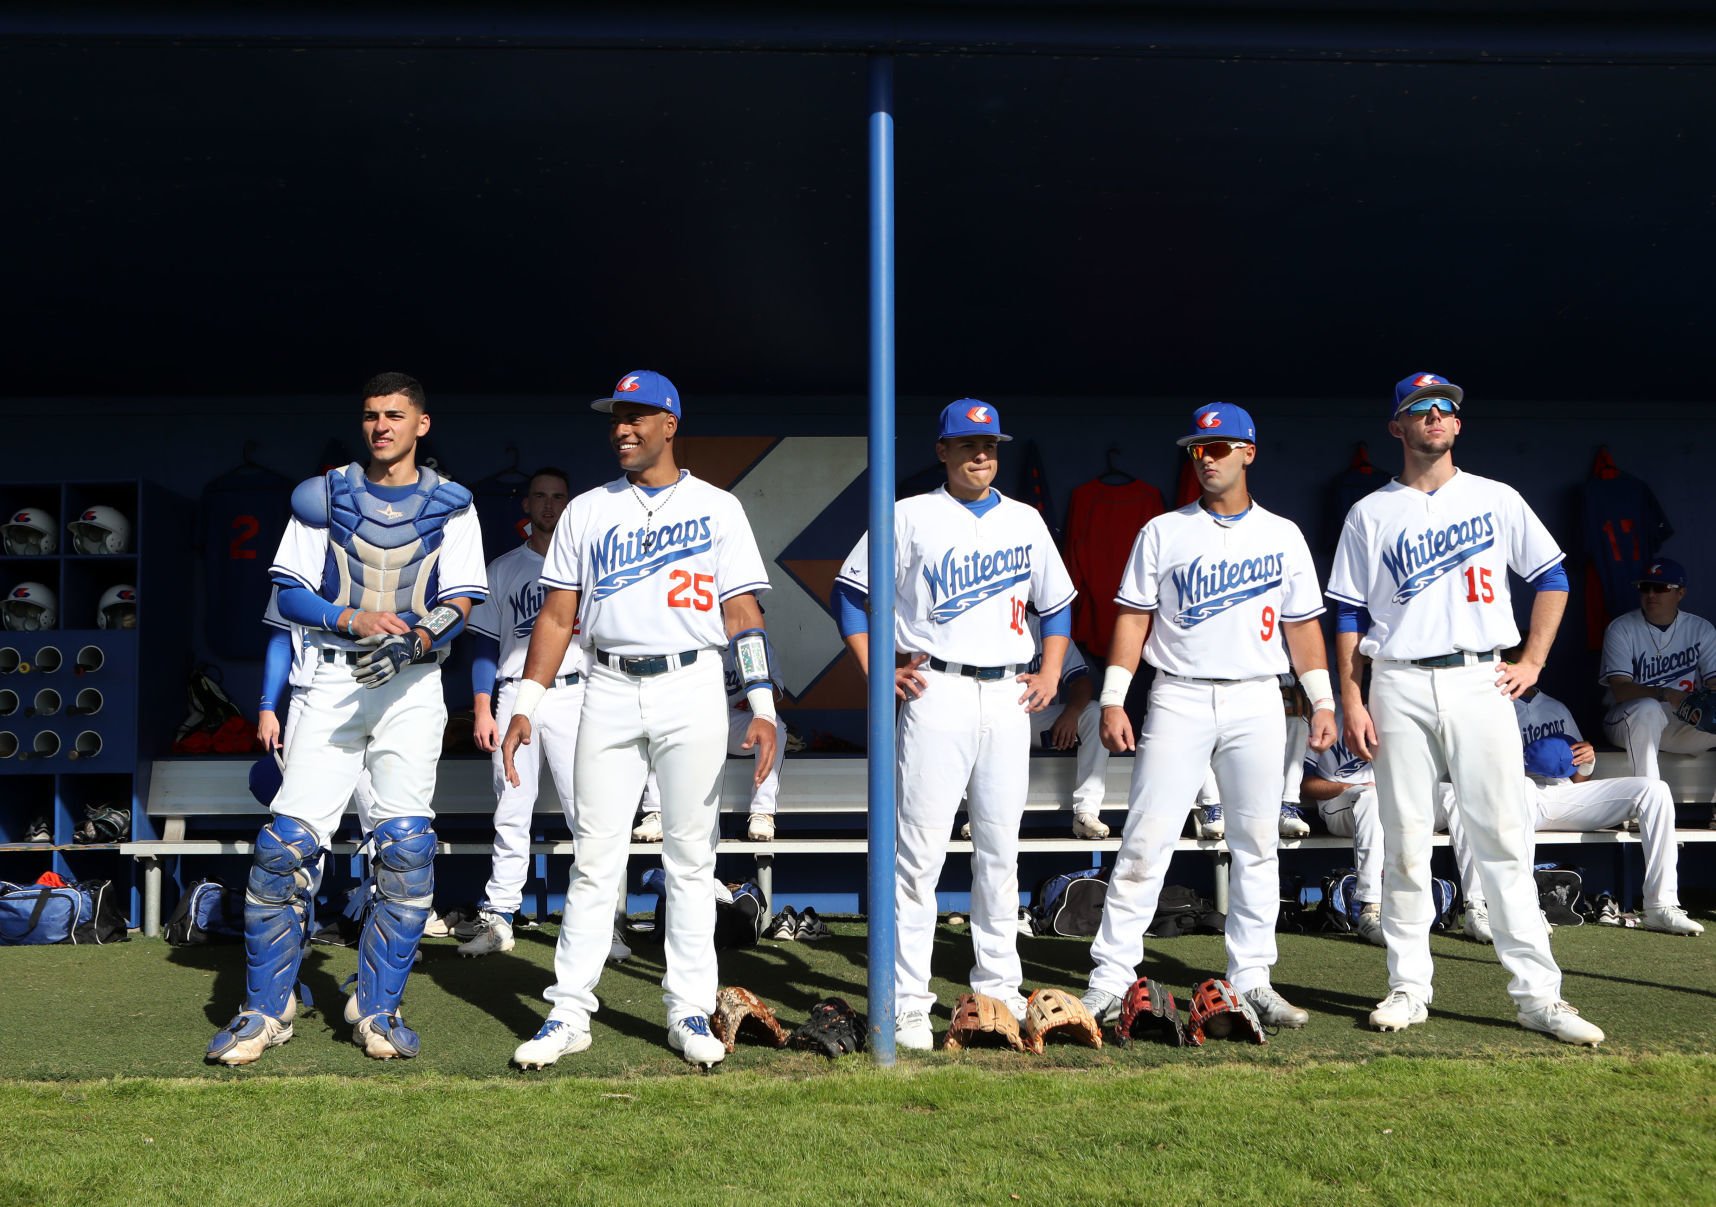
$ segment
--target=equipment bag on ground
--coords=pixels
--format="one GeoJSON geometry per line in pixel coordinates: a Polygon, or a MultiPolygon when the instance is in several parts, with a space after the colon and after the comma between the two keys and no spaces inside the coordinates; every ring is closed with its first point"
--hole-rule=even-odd
{"type": "Polygon", "coordinates": [[[1108,887],[1109,870],[1101,868],[1087,868],[1050,877],[1037,886],[1030,908],[1032,928],[1037,935],[1058,935],[1068,937],[1093,937],[1097,932],[1108,887]]]}
{"type": "Polygon", "coordinates": [[[1167,884],[1161,889],[1156,912],[1146,932],[1151,937],[1168,938],[1195,932],[1221,933],[1225,931],[1225,915],[1215,910],[1213,903],[1186,886],[1167,884]]]}
{"type": "Polygon", "coordinates": [[[171,946],[187,946],[236,941],[243,937],[244,894],[234,892],[219,882],[211,879],[201,879],[192,884],[181,897],[164,930],[164,939],[171,946]]]}
{"type": "Polygon", "coordinates": [[[116,891],[109,881],[93,880],[67,884],[40,883],[26,886],[0,881],[0,946],[71,944],[102,944],[129,940],[125,916],[118,910],[116,891]]]}
{"type": "Polygon", "coordinates": [[[1579,871],[1554,864],[1537,865],[1534,871],[1540,906],[1550,923],[1557,926],[1577,926],[1583,924],[1588,907],[1584,901],[1582,893],[1583,878],[1579,871]]]}

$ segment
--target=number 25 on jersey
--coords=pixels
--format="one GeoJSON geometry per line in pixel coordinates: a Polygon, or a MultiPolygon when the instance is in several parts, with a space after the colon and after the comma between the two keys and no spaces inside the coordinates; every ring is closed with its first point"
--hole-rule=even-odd
{"type": "Polygon", "coordinates": [[[695,574],[686,570],[671,570],[668,575],[670,586],[667,596],[667,603],[670,608],[688,608],[702,612],[710,611],[714,607],[713,574],[695,574]]]}

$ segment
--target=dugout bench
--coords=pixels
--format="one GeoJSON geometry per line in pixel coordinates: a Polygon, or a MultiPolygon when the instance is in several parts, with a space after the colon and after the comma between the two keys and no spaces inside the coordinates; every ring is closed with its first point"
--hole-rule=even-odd
{"type": "MultiPolygon", "coordinates": [[[[266,812],[247,791],[251,759],[200,757],[157,760],[153,766],[146,808],[161,838],[120,843],[120,853],[136,859],[142,882],[142,931],[152,937],[160,930],[164,861],[182,856],[248,855],[266,812]]],[[[723,838],[718,853],[755,857],[758,884],[772,905],[772,871],[776,857],[799,855],[861,855],[866,852],[867,760],[861,756],[797,755],[787,758],[778,805],[780,819],[824,820],[842,836],[794,836],[789,823],[772,843],[723,838]]],[[[1076,764],[1071,756],[1032,757],[1026,814],[1065,813],[1062,836],[1022,836],[1021,854],[1115,852],[1120,839],[1086,840],[1070,836],[1070,807],[1076,764]]],[[[492,815],[491,765],[487,759],[455,758],[441,761],[433,805],[437,816],[477,818],[492,815]]],[[[1679,804],[1701,805],[1716,797],[1716,759],[1663,754],[1662,768],[1679,804]]],[[[749,758],[728,759],[723,775],[720,809],[725,814],[748,814],[753,764],[749,758]]],[[[1226,912],[1229,854],[1225,841],[1182,838],[1174,853],[1200,852],[1213,860],[1216,907],[1226,912]]],[[[1105,814],[1118,833],[1134,764],[1131,756],[1115,756],[1108,763],[1105,814]]],[[[1639,843],[1636,833],[1608,831],[1538,834],[1537,847],[1607,845],[1619,849],[1639,843]]],[[[1281,851],[1351,849],[1351,839],[1315,833],[1303,839],[1282,839],[1281,851]]],[[[454,839],[439,842],[439,855],[488,857],[492,842],[454,839]]],[[[561,818],[558,796],[546,771],[534,812],[540,817],[561,818]]],[[[1598,754],[1597,774],[1604,778],[1629,774],[1624,753],[1611,751],[1598,754]]],[[[532,843],[532,856],[573,856],[575,844],[568,838],[532,843]]],[[[1716,830],[1682,828],[1676,833],[1681,844],[1716,842],[1716,830]]],[[[660,843],[632,843],[631,855],[660,855],[660,843]]],[[[949,855],[970,854],[973,843],[954,837],[949,855]]],[[[352,855],[357,844],[335,841],[334,854],[352,855]]],[[[1438,834],[1434,845],[1448,846],[1447,835],[1438,834]]]]}

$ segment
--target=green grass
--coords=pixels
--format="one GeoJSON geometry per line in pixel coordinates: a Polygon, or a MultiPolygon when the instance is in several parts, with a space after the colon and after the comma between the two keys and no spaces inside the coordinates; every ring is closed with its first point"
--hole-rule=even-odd
{"type": "MultiPolygon", "coordinates": [[[[432,941],[407,993],[407,1016],[425,1038],[415,1062],[368,1062],[333,1009],[300,1022],[295,1040],[243,1071],[203,1066],[200,1052],[243,994],[238,947],[177,950],[144,940],[113,948],[0,949],[0,1204],[72,1195],[91,1202],[478,1203],[755,1200],[772,1203],[1183,1201],[1208,1194],[1239,1202],[1706,1202],[1715,1199],[1707,1156],[1716,1122],[1716,1046],[1707,1023],[1716,989],[1716,960],[1707,941],[1587,927],[1555,935],[1569,998],[1610,1033],[1602,1051],[1576,1050],[1517,1028],[1492,949],[1438,936],[1437,997],[1429,1024],[1389,1037],[1365,1029],[1364,1015],[1385,989],[1382,952],[1347,938],[1283,935],[1275,984],[1314,1014],[1311,1025],[1260,1047],[1222,1041],[1188,1052],[1145,1043],[1099,1052],[1055,1044],[1044,1059],[999,1052],[905,1054],[897,1070],[745,1045],[713,1076],[696,1075],[663,1045],[659,949],[638,944],[638,957],[604,975],[593,1049],[538,1074],[509,1070],[507,1056],[544,1016],[553,932],[525,933],[512,956],[459,961],[449,941],[432,941]]],[[[722,954],[723,982],[746,984],[775,1004],[789,1028],[830,991],[863,1005],[865,941],[858,923],[836,922],[834,940],[722,954]]],[[[1151,944],[1146,967],[1180,994],[1224,963],[1220,938],[1199,936],[1151,944]]],[[[1082,986],[1089,946],[1073,940],[1022,939],[1027,985],[1082,986]]],[[[963,931],[941,930],[936,958],[944,1017],[971,959],[963,931]]],[[[355,958],[347,949],[316,949],[306,974],[328,1007],[355,958]]]]}

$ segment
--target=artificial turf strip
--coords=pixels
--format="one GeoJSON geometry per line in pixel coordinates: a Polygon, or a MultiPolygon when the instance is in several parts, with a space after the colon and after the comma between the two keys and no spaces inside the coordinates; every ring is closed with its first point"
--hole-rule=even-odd
{"type": "Polygon", "coordinates": [[[851,1059],[817,1077],[786,1078],[755,1069],[701,1077],[611,1079],[328,1076],[239,1080],[125,1079],[101,1082],[0,1083],[0,1202],[385,1204],[750,1202],[774,1204],[1231,1202],[1236,1203],[1708,1203],[1710,1134],[1716,1127],[1716,1058],[1706,1055],[1633,1056],[1548,1052],[1483,1061],[1429,1056],[1263,1068],[1190,1061],[1164,1067],[1045,1071],[954,1062],[918,1063],[889,1073],[851,1059]]]}
{"type": "MultiPolygon", "coordinates": [[[[0,1077],[24,1080],[179,1077],[237,1081],[329,1074],[387,1082],[437,1076],[558,1079],[684,1075],[688,1068],[664,1044],[660,949],[638,940],[634,959],[606,970],[592,1049],[541,1073],[519,1074],[507,1065],[515,1045],[535,1031],[547,1011],[540,995],[551,979],[553,929],[521,933],[514,953],[471,960],[457,958],[452,940],[431,940],[406,992],[405,1016],[423,1036],[423,1054],[413,1061],[373,1062],[360,1054],[339,1016],[339,982],[356,967],[352,950],[317,947],[307,962],[306,979],[324,1009],[298,1022],[296,1038],[245,1070],[205,1066],[200,1057],[212,1033],[232,1016],[242,997],[242,949],[236,945],[179,950],[144,939],[113,947],[0,948],[0,1077]]],[[[1133,1068],[1228,1064],[1288,1069],[1320,1061],[1366,1061],[1391,1055],[1579,1060],[1587,1055],[1518,1028],[1493,949],[1450,936],[1436,936],[1437,994],[1429,1023],[1392,1036],[1370,1032],[1364,1018],[1386,989],[1384,953],[1349,936],[1283,935],[1274,984],[1314,1016],[1305,1030],[1280,1033],[1264,1048],[1217,1041],[1194,1053],[1145,1043],[1097,1052],[1057,1043],[1042,1059],[984,1050],[963,1056],[901,1054],[911,1066],[960,1062],[979,1067],[1133,1068]]],[[[1553,945],[1566,973],[1565,996],[1609,1033],[1605,1051],[1626,1055],[1716,1052],[1707,1017],[1716,994],[1716,951],[1711,940],[1589,926],[1557,931],[1553,945]]],[[[833,939],[819,943],[775,943],[721,954],[722,982],[746,985],[772,1003],[789,1029],[803,1020],[815,999],[837,993],[864,1009],[865,951],[862,922],[835,920],[833,939]]],[[[1144,968],[1186,1000],[1191,985],[1225,966],[1219,936],[1192,936],[1149,944],[1144,968]]],[[[1088,974],[1089,944],[1080,940],[1021,938],[1026,988],[1047,984],[1080,990],[1088,974]]],[[[938,1038],[970,966],[965,931],[943,927],[937,933],[938,1038]]],[[[746,1045],[727,1060],[725,1071],[757,1069],[789,1077],[813,1077],[829,1070],[823,1057],[746,1045]]]]}

